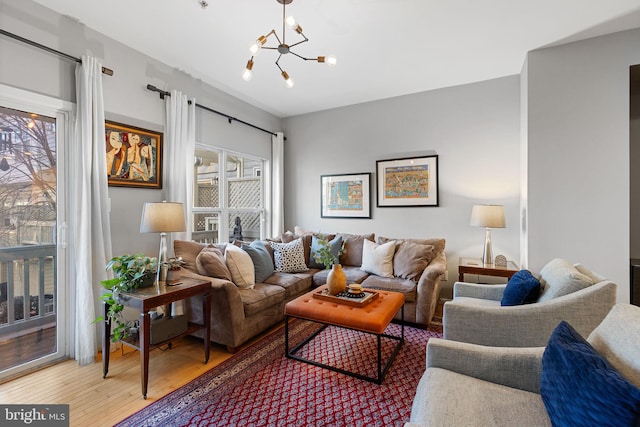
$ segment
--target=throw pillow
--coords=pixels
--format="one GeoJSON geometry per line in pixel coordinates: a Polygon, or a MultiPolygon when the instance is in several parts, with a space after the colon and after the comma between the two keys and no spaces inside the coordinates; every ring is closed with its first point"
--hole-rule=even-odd
{"type": "Polygon", "coordinates": [[[362,263],[361,270],[383,277],[393,277],[393,258],[395,250],[396,242],[392,241],[379,245],[367,239],[365,239],[363,243],[362,256],[362,263]]]}
{"type": "Polygon", "coordinates": [[[361,235],[345,233],[338,233],[335,235],[343,238],[345,252],[340,257],[340,264],[344,266],[362,266],[363,248],[363,244],[364,240],[368,240],[374,243],[375,237],[374,233],[361,235]]]}
{"type": "MultiPolygon", "coordinates": [[[[326,267],[321,263],[315,259],[315,255],[321,247],[319,243],[319,239],[316,235],[312,235],[312,240],[310,253],[308,265],[310,268],[325,269],[326,267]]],[[[342,237],[338,236],[329,241],[329,248],[331,253],[334,258],[338,258],[343,245],[342,237]]]]}
{"type": "Polygon", "coordinates": [[[417,282],[422,274],[424,270],[435,256],[435,246],[420,244],[407,241],[399,242],[393,260],[393,270],[396,277],[407,279],[417,282]]]}
{"type": "Polygon", "coordinates": [[[242,244],[241,249],[248,253],[254,265],[255,277],[255,281],[261,283],[274,273],[274,268],[273,261],[270,254],[262,241],[253,241],[250,245],[242,244]]]}
{"type": "Polygon", "coordinates": [[[640,390],[624,377],[565,321],[562,321],[553,332],[548,342],[543,355],[540,388],[543,401],[553,426],[579,425],[588,426],[636,426],[640,418],[640,390]]]}
{"type": "Polygon", "coordinates": [[[288,243],[283,243],[269,242],[274,252],[274,257],[275,267],[277,272],[292,273],[307,271],[308,269],[305,260],[302,238],[298,238],[288,243]]]}
{"type": "Polygon", "coordinates": [[[240,248],[232,244],[227,244],[225,252],[225,258],[227,266],[231,274],[233,281],[239,288],[248,289],[253,289],[255,285],[255,272],[253,263],[250,256],[240,248]]]}
{"type": "Polygon", "coordinates": [[[196,265],[199,274],[211,277],[233,281],[231,273],[227,267],[224,255],[218,248],[212,247],[206,247],[196,256],[196,265]]]}
{"type": "Polygon", "coordinates": [[[593,281],[587,276],[581,273],[570,263],[567,260],[556,258],[543,267],[540,273],[540,279],[543,289],[538,301],[541,302],[545,301],[580,290],[592,285],[593,281]]]}
{"type": "Polygon", "coordinates": [[[510,306],[528,304],[536,302],[540,291],[540,283],[538,279],[534,277],[530,271],[526,270],[520,270],[513,275],[509,280],[503,294],[501,301],[501,306],[510,306]]]}
{"type": "Polygon", "coordinates": [[[304,257],[305,263],[309,258],[312,238],[312,234],[308,234],[300,235],[295,234],[290,231],[287,231],[281,235],[281,243],[288,243],[292,242],[297,239],[301,239],[303,247],[304,253],[304,257]]]}

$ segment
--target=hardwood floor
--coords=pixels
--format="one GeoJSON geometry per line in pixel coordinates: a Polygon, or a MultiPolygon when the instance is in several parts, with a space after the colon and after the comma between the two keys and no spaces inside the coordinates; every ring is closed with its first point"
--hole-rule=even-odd
{"type": "MultiPolygon", "coordinates": [[[[0,385],[0,402],[4,404],[70,404],[70,426],[111,426],[192,380],[232,356],[225,347],[212,344],[209,362],[205,366],[202,340],[190,337],[176,341],[170,350],[164,347],[152,351],[150,355],[148,398],[144,400],[141,393],[140,366],[139,353],[125,347],[123,356],[120,349],[111,353],[108,378],[102,379],[102,363],[100,354],[93,365],[81,367],[73,360],[65,361],[0,385]]],[[[284,323],[280,323],[245,345],[245,347],[267,334],[281,328],[284,323]]]]}

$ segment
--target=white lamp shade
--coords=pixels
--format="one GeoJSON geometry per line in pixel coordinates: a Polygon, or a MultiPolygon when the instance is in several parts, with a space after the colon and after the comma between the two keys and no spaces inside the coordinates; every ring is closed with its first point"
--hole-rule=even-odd
{"type": "Polygon", "coordinates": [[[506,226],[504,206],[500,205],[473,205],[472,211],[470,225],[489,228],[505,228],[506,226]]]}
{"type": "Polygon", "coordinates": [[[182,203],[168,202],[150,202],[144,204],[142,215],[140,229],[140,233],[154,233],[181,232],[186,230],[184,208],[182,203]]]}

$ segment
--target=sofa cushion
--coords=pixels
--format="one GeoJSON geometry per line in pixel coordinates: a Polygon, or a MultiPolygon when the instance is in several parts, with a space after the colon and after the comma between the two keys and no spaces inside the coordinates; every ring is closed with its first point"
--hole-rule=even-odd
{"type": "Polygon", "coordinates": [[[405,297],[405,302],[409,303],[411,302],[415,302],[417,298],[417,287],[416,283],[410,280],[392,277],[383,277],[375,275],[369,275],[362,283],[363,288],[375,290],[393,291],[403,293],[405,297]]]}
{"type": "Polygon", "coordinates": [[[275,269],[277,272],[292,273],[306,271],[308,268],[306,264],[302,238],[298,238],[288,243],[283,243],[269,242],[274,252],[275,269]]]}
{"type": "Polygon", "coordinates": [[[232,275],[226,264],[224,255],[218,248],[212,247],[204,247],[197,256],[196,259],[197,272],[202,275],[232,281],[232,275]]]}
{"type": "MultiPolygon", "coordinates": [[[[342,268],[347,280],[347,284],[353,284],[362,283],[370,274],[362,270],[357,266],[343,266],[342,268]]],[[[327,269],[325,270],[321,270],[316,272],[313,277],[313,284],[316,286],[321,286],[326,284],[328,273],[332,270],[327,269]]]]}
{"type": "Polygon", "coordinates": [[[285,293],[284,289],[278,286],[261,283],[257,283],[253,289],[239,289],[240,297],[242,301],[245,315],[245,317],[250,317],[283,301],[285,297],[285,293]]]}
{"type": "Polygon", "coordinates": [[[242,244],[241,249],[248,253],[254,265],[255,277],[255,282],[263,282],[274,273],[274,264],[271,255],[265,246],[261,241],[255,241],[250,244],[242,244]]]}
{"type": "Polygon", "coordinates": [[[631,426],[640,423],[640,390],[625,378],[565,321],[562,321],[553,332],[543,353],[541,380],[541,395],[553,425],[631,426]]]}
{"type": "Polygon", "coordinates": [[[418,281],[422,273],[436,254],[434,246],[416,243],[408,241],[399,241],[397,246],[393,260],[393,272],[394,276],[415,281],[418,281]]]}
{"type": "Polygon", "coordinates": [[[521,270],[517,272],[509,279],[502,296],[501,303],[502,306],[510,306],[528,304],[536,302],[540,291],[540,283],[538,279],[534,277],[530,271],[526,270],[521,270]]]}
{"type": "Polygon", "coordinates": [[[592,285],[593,281],[587,276],[581,273],[570,263],[567,260],[556,258],[544,266],[540,272],[540,280],[543,287],[538,301],[541,302],[545,301],[580,290],[592,285]]]}
{"type": "MultiPolygon", "coordinates": [[[[315,255],[321,247],[319,243],[320,238],[316,235],[313,235],[312,238],[310,253],[307,265],[311,268],[321,269],[325,269],[325,265],[315,260],[315,255]]],[[[328,241],[330,250],[332,255],[335,259],[338,259],[343,245],[342,237],[338,236],[328,241]]],[[[328,239],[328,236],[324,236],[322,237],[328,239]]]]}
{"type": "Polygon", "coordinates": [[[393,240],[397,241],[398,243],[405,242],[409,242],[421,244],[426,245],[430,245],[434,246],[436,252],[435,256],[436,255],[444,251],[445,247],[446,240],[441,238],[417,239],[399,239],[383,237],[377,237],[377,243],[382,244],[387,242],[393,240]]]}
{"type": "Polygon", "coordinates": [[[284,273],[276,272],[266,279],[265,283],[282,287],[285,291],[285,298],[287,301],[310,290],[313,279],[313,273],[318,270],[308,270],[307,272],[293,273],[284,273]]]}
{"type": "Polygon", "coordinates": [[[255,283],[255,272],[253,262],[248,254],[240,248],[232,244],[226,245],[225,254],[225,261],[233,279],[233,283],[240,288],[246,288],[250,289],[254,287],[255,283]]]}
{"type": "Polygon", "coordinates": [[[368,240],[363,240],[362,259],[361,270],[383,277],[393,277],[393,259],[395,251],[396,243],[394,240],[380,245],[368,240]]]}
{"type": "Polygon", "coordinates": [[[206,244],[191,241],[179,240],[174,240],[174,252],[176,257],[181,257],[184,262],[183,267],[198,274],[196,259],[201,250],[206,247],[211,246],[206,244]]]}
{"type": "Polygon", "coordinates": [[[419,425],[440,426],[524,426],[531,427],[552,426],[539,394],[505,386],[440,368],[428,367],[420,380],[412,406],[410,421],[419,425]]]}
{"type": "Polygon", "coordinates": [[[360,267],[362,264],[362,249],[364,240],[368,240],[374,242],[375,235],[373,233],[369,234],[360,235],[345,233],[337,233],[336,236],[341,236],[344,242],[344,252],[340,257],[340,264],[343,266],[355,266],[360,267]]]}
{"type": "Polygon", "coordinates": [[[585,275],[591,279],[594,284],[606,280],[606,278],[594,272],[582,264],[578,263],[573,266],[579,271],[579,272],[585,275]]]}

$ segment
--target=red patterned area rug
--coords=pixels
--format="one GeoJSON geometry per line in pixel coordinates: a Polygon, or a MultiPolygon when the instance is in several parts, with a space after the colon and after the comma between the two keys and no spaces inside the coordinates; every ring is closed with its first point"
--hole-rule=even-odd
{"type": "MultiPolygon", "coordinates": [[[[426,330],[405,326],[405,341],[381,385],[362,380],[284,357],[284,332],[282,327],[191,382],[124,420],[118,426],[351,426],[402,426],[409,418],[413,397],[419,380],[425,370],[426,344],[430,337],[441,337],[441,325],[437,324],[426,330]]],[[[369,376],[376,376],[377,345],[375,336],[335,327],[328,327],[298,352],[301,356],[369,376]]],[[[289,324],[290,348],[308,337],[319,328],[317,324],[295,319],[289,324]]],[[[383,364],[392,350],[396,341],[383,338],[383,364]]],[[[391,324],[386,332],[392,335],[400,335],[400,325],[391,324]]]]}

